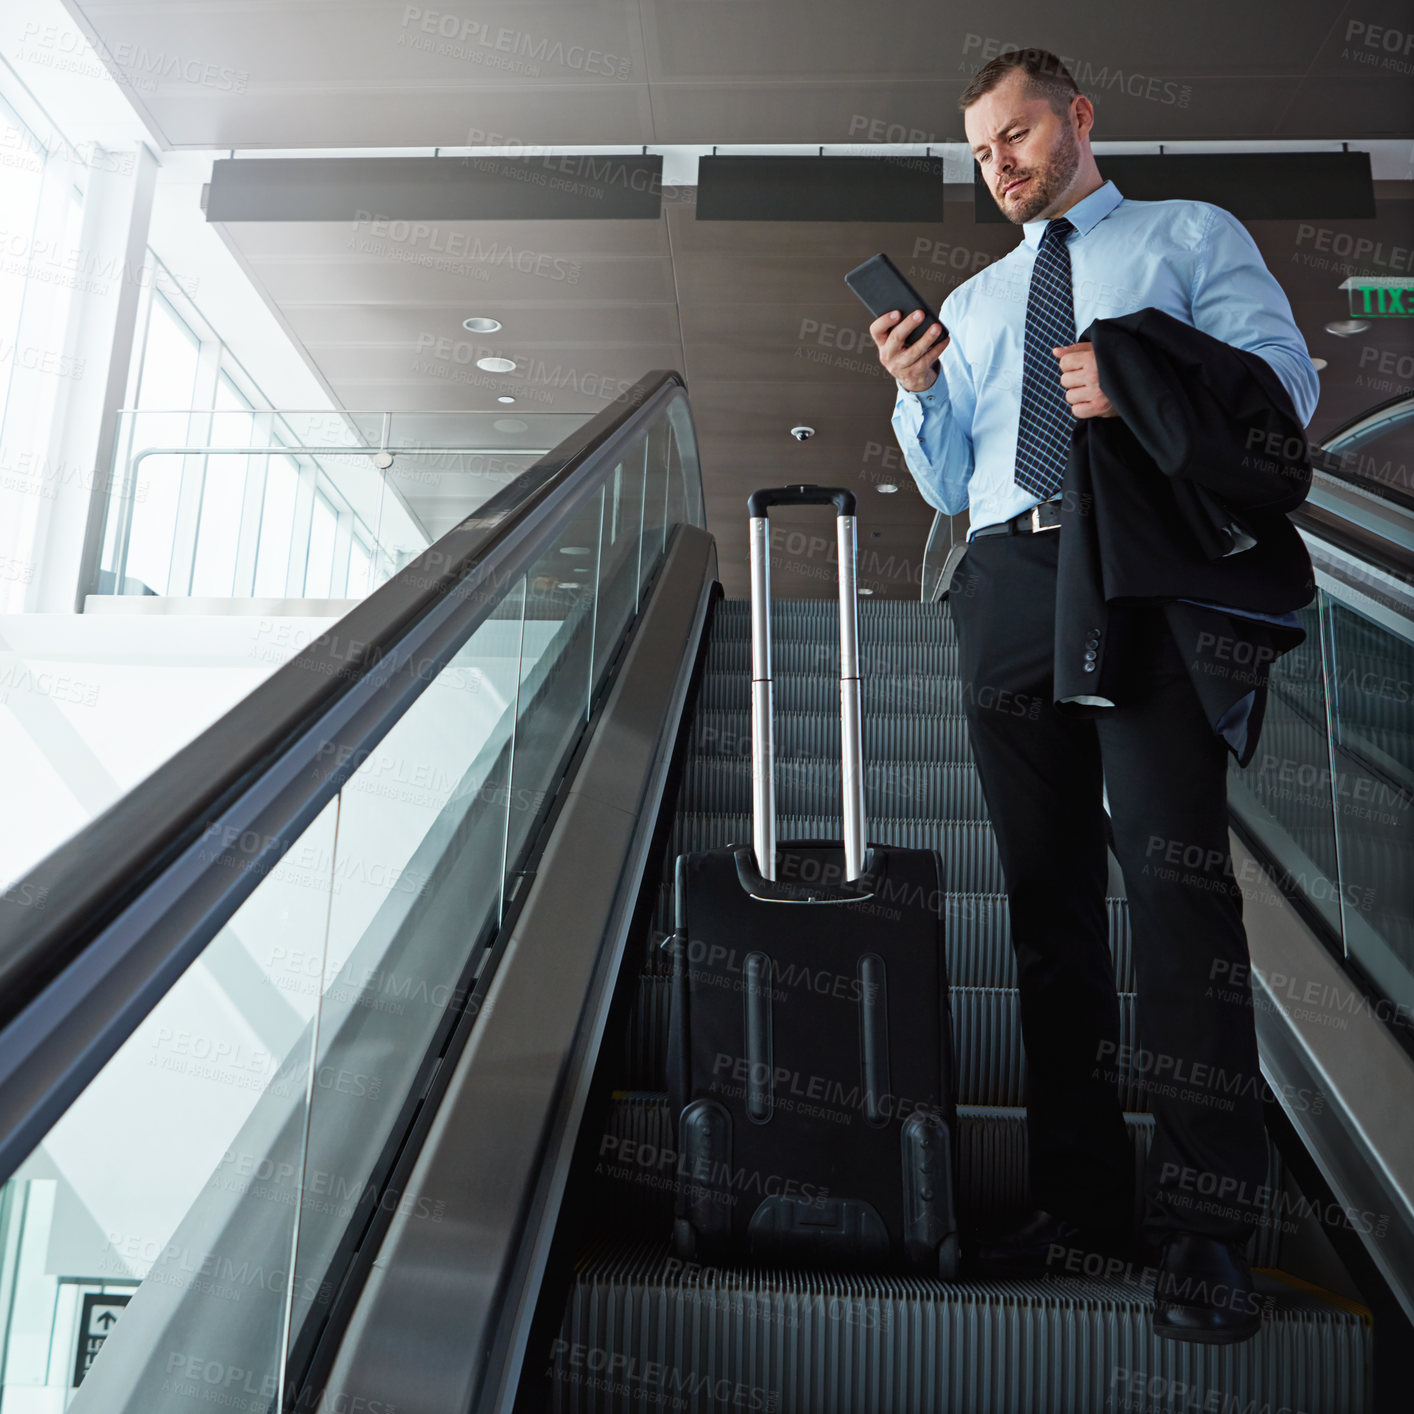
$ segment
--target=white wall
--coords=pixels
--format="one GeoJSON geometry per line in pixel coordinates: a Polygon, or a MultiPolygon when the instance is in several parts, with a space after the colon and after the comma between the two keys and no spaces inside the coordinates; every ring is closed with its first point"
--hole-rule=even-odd
{"type": "Polygon", "coordinates": [[[0,883],[10,884],[255,688],[271,672],[335,621],[330,617],[182,616],[25,614],[0,616],[0,759],[6,763],[0,805],[0,883]]]}

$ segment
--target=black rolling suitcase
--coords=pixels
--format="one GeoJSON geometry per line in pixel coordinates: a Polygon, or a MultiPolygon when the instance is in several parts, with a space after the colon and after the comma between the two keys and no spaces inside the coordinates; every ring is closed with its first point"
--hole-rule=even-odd
{"type": "Polygon", "coordinates": [[[855,502],[848,491],[801,486],[755,492],[751,499],[753,846],[684,854],[676,860],[676,931],[665,943],[674,958],[667,1070],[678,1135],[675,1250],[684,1259],[818,1262],[834,1266],[905,1269],[950,1279],[957,1275],[959,1249],[954,1198],[955,1090],[938,855],[926,850],[865,845],[855,578],[855,502]],[[844,841],[775,841],[767,508],[782,504],[834,504],[839,538],[844,841]]]}

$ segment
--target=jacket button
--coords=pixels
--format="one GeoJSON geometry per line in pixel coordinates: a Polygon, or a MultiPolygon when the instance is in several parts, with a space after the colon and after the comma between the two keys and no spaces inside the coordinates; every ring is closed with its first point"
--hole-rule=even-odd
{"type": "Polygon", "coordinates": [[[1087,663],[1094,663],[1097,658],[1097,653],[1095,649],[1091,648],[1085,653],[1084,658],[1087,663]]]}
{"type": "Polygon", "coordinates": [[[1093,672],[1097,669],[1095,663],[1091,662],[1086,662],[1084,665],[1084,672],[1093,672]]]}

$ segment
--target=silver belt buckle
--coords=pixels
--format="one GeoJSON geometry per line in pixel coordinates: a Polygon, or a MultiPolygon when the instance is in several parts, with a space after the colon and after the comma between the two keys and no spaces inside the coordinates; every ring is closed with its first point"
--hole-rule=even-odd
{"type": "Polygon", "coordinates": [[[1044,526],[1040,525],[1040,510],[1043,505],[1053,504],[1049,501],[1039,503],[1031,509],[1030,516],[1032,533],[1038,533],[1043,530],[1060,529],[1058,520],[1055,524],[1044,526]]]}

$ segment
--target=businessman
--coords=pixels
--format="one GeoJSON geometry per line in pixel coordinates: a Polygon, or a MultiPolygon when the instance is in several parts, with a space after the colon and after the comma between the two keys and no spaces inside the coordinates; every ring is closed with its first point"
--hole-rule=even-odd
{"type": "Polygon", "coordinates": [[[1204,1203],[1200,1192],[1258,1194],[1265,1182],[1266,1158],[1257,1052],[1249,989],[1214,985],[1215,979],[1249,975],[1240,894],[1229,875],[1226,791],[1228,745],[1207,718],[1160,606],[1124,606],[1122,642],[1105,645],[1122,663],[1124,689],[1112,711],[1080,719],[1052,706],[1061,485],[1077,420],[1116,417],[1079,328],[1151,307],[1269,363],[1304,427],[1318,398],[1317,376],[1286,299],[1243,226],[1225,210],[1199,201],[1130,201],[1099,174],[1090,144],[1095,110],[1055,54],[1013,49],[982,67],[960,97],[968,143],[1000,211],[1024,233],[1015,249],[953,291],[920,340],[903,347],[924,316],[887,314],[870,325],[882,363],[899,385],[893,427],[924,499],[947,515],[970,509],[968,544],[949,591],[969,733],[1002,861],[1018,975],[1026,1073],[1031,1218],[978,1254],[988,1272],[1040,1271],[1059,1249],[1133,1253],[1133,1159],[1115,1082],[1125,1055],[1106,920],[1106,799],[1129,902],[1135,960],[1139,1049],[1154,1074],[1183,1079],[1147,1087],[1156,1127],[1145,1184],[1142,1252],[1155,1266],[1153,1329],[1167,1338],[1216,1344],[1247,1340],[1261,1325],[1245,1249],[1259,1215],[1250,1202],[1204,1203]],[[1041,704],[1034,716],[989,708],[1020,693],[1041,704]]]}

